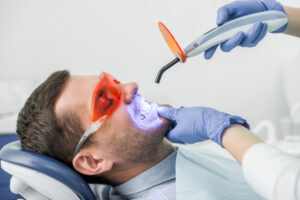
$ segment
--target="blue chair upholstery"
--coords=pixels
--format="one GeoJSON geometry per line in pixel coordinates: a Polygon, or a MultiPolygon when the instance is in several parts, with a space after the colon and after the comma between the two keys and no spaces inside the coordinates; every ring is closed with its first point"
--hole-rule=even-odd
{"type": "MultiPolygon", "coordinates": [[[[28,169],[33,170],[37,172],[36,176],[40,174],[47,175],[42,178],[50,177],[66,186],[78,196],[82,200],[94,200],[95,197],[92,191],[86,182],[73,170],[64,164],[56,160],[46,156],[27,151],[21,149],[19,140],[8,144],[3,147],[0,152],[0,159],[5,162],[17,166],[24,167],[25,172],[28,169]]],[[[49,185],[46,187],[54,187],[58,184],[54,184],[53,186],[49,185]]],[[[18,178],[24,178],[20,174],[18,178]]],[[[2,169],[3,167],[3,163],[1,163],[2,169]]],[[[35,177],[38,181],[38,177],[35,177]]],[[[26,182],[28,180],[23,180],[26,182]]]]}
{"type": "MultiPolygon", "coordinates": [[[[1,193],[0,199],[10,200],[14,200],[22,197],[18,196],[20,195],[16,195],[12,193],[11,192],[9,186],[9,182],[12,176],[0,168],[0,195],[1,193]]],[[[0,149],[5,145],[11,142],[18,140],[18,137],[16,133],[5,133],[7,134],[1,133],[0,136],[0,149]]]]}

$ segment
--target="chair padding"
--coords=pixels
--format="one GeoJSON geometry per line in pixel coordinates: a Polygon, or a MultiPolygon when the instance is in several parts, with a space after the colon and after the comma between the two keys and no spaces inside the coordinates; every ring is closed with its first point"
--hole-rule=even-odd
{"type": "Polygon", "coordinates": [[[21,149],[20,141],[16,141],[6,145],[1,149],[0,154],[0,158],[4,161],[12,163],[33,169],[49,176],[59,181],[67,186],[82,199],[94,200],[95,197],[92,191],[86,182],[82,178],[81,176],[72,169],[61,162],[46,156],[24,150],[21,149]]]}

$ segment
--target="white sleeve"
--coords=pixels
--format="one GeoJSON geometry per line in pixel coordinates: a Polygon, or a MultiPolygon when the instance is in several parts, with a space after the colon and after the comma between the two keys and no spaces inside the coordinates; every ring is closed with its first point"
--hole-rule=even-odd
{"type": "Polygon", "coordinates": [[[285,153],[273,146],[269,144],[263,143],[258,143],[251,147],[245,154],[243,158],[242,165],[244,175],[246,180],[257,193],[266,199],[279,200],[285,199],[292,200],[300,199],[300,159],[289,154],[285,153]]]}

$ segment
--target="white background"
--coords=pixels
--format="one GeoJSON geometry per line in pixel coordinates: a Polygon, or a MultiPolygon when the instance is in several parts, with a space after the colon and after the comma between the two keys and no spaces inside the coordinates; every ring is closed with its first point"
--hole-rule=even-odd
{"type": "MultiPolygon", "coordinates": [[[[99,74],[103,71],[109,72],[123,82],[136,81],[140,87],[139,92],[151,101],[170,104],[174,106],[207,106],[247,118],[253,128],[260,120],[269,119],[278,124],[279,118],[288,114],[289,110],[288,102],[300,101],[300,91],[297,87],[287,90],[286,81],[290,69],[299,68],[294,75],[300,72],[300,39],[282,34],[270,34],[255,48],[237,48],[229,53],[224,53],[218,50],[215,56],[209,61],[205,60],[202,55],[190,59],[184,64],[177,64],[165,73],[159,86],[154,83],[157,72],[164,65],[174,58],[160,34],[157,25],[158,20],[164,22],[173,34],[182,48],[202,34],[214,27],[216,23],[216,12],[219,7],[231,1],[217,0],[116,0],[18,0],[0,0],[0,89],[1,95],[0,110],[4,113],[16,113],[20,108],[34,87],[46,79],[49,74],[59,69],[69,69],[72,74],[80,74],[84,75],[99,74]],[[10,84],[22,91],[18,98],[14,98],[14,94],[10,88],[10,84]],[[286,100],[286,95],[294,100],[286,100]]],[[[280,1],[287,5],[300,6],[300,0],[280,1]]]]}

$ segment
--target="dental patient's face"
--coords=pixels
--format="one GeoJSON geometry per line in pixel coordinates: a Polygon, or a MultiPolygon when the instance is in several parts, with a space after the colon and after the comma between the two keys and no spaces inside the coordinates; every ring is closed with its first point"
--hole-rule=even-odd
{"type": "MultiPolygon", "coordinates": [[[[113,157],[122,162],[130,162],[134,163],[143,162],[151,162],[157,154],[160,146],[162,145],[164,138],[169,126],[169,122],[157,115],[157,109],[158,105],[155,103],[149,103],[145,101],[143,97],[137,94],[138,87],[135,82],[131,82],[118,85],[122,95],[122,100],[117,110],[105,121],[97,132],[92,135],[92,142],[98,145],[93,145],[92,150],[101,152],[102,155],[113,157]]],[[[55,106],[55,112],[57,116],[69,111],[74,112],[80,117],[84,130],[88,130],[92,124],[91,102],[93,92],[99,80],[99,76],[73,76],[69,78],[64,89],[58,99],[55,106]]]]}

